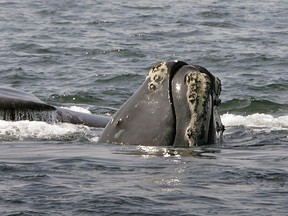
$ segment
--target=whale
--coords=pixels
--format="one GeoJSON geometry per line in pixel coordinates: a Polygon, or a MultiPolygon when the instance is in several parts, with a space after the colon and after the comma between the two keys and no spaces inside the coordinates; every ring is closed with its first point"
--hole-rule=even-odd
{"type": "Polygon", "coordinates": [[[98,141],[104,143],[133,144],[148,146],[160,146],[189,147],[215,143],[222,141],[223,132],[225,128],[221,121],[219,110],[221,87],[221,83],[220,79],[214,76],[204,67],[197,65],[190,65],[181,61],[175,61],[171,62],[161,62],[153,66],[149,71],[145,80],[138,90],[125,102],[115,114],[104,129],[98,141]]]}
{"type": "Polygon", "coordinates": [[[221,88],[221,82],[219,78],[213,75],[204,67],[197,65],[190,65],[181,61],[173,61],[171,62],[160,62],[154,65],[149,71],[143,83],[139,88],[119,109],[112,118],[108,116],[85,113],[74,111],[61,107],[50,105],[42,101],[34,95],[9,87],[0,87],[0,120],[11,121],[19,121],[23,120],[36,121],[44,121],[48,123],[56,123],[60,122],[76,124],[82,124],[91,127],[104,128],[98,140],[99,143],[108,143],[151,146],[159,146],[190,147],[221,142],[225,128],[221,121],[219,111],[221,88]]]}
{"type": "Polygon", "coordinates": [[[11,121],[19,121],[23,120],[36,121],[43,121],[49,123],[57,123],[59,122],[77,124],[82,124],[91,127],[97,127],[101,128],[105,127],[111,118],[107,116],[97,115],[75,111],[60,107],[49,105],[45,103],[35,96],[31,94],[23,92],[17,89],[8,87],[0,87],[0,120],[11,121]]]}

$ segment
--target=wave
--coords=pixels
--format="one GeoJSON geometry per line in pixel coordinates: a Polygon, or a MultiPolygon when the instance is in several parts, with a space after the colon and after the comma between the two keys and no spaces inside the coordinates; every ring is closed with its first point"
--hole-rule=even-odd
{"type": "Polygon", "coordinates": [[[246,99],[233,99],[222,103],[220,108],[221,108],[222,113],[227,113],[227,112],[235,114],[247,115],[257,113],[273,114],[273,115],[277,114],[281,113],[279,114],[287,113],[288,109],[288,104],[284,104],[275,102],[268,100],[262,99],[248,98],[246,99]]]}
{"type": "Polygon", "coordinates": [[[232,127],[241,126],[251,128],[257,128],[261,129],[261,128],[265,129],[278,130],[288,130],[288,115],[285,115],[276,117],[269,114],[264,114],[256,113],[249,115],[245,116],[227,113],[221,116],[222,121],[226,128],[227,127],[232,127]]]}
{"type": "MultiPolygon", "coordinates": [[[[40,121],[30,121],[26,120],[18,121],[13,121],[15,122],[10,121],[0,120],[0,141],[26,140],[50,140],[69,141],[82,139],[92,141],[92,142],[97,141],[101,130],[99,129],[89,128],[88,126],[80,125],[76,125],[68,123],[48,123],[40,121]]],[[[75,111],[86,113],[91,113],[89,110],[84,108],[75,106],[68,107],[61,107],[63,108],[75,111]]]]}
{"type": "Polygon", "coordinates": [[[84,136],[90,135],[90,138],[92,138],[90,134],[91,134],[91,130],[87,127],[82,125],[73,125],[68,123],[64,123],[50,124],[45,122],[35,121],[27,121],[29,120],[12,122],[8,121],[0,120],[0,141],[27,140],[65,140],[69,141],[70,140],[76,140],[84,136]]]}
{"type": "MultiPolygon", "coordinates": [[[[51,124],[45,122],[35,121],[19,121],[13,122],[0,120],[0,141],[27,140],[43,140],[70,141],[82,139],[93,142],[97,142],[102,129],[89,128],[89,127],[81,125],[75,125],[67,123],[63,123],[51,124]]],[[[249,115],[240,115],[227,113],[220,116],[222,121],[226,128],[240,127],[249,128],[256,128],[260,130],[288,130],[288,115],[276,116],[268,114],[264,114],[256,113],[249,115]]],[[[69,109],[81,112],[89,112],[89,110],[79,107],[73,106],[66,109],[69,109]]]]}

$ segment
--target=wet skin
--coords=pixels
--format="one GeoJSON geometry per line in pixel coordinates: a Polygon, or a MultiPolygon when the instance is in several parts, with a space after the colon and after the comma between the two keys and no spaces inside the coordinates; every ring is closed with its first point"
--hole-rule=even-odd
{"type": "Polygon", "coordinates": [[[218,106],[220,101],[221,83],[219,79],[215,77],[206,69],[200,66],[192,66],[180,61],[175,62],[163,62],[156,65],[150,70],[146,79],[140,88],[124,103],[105,128],[98,141],[104,143],[136,144],[152,146],[163,146],[186,147],[215,143],[217,139],[221,139],[224,128],[222,124],[218,110],[218,106]]]}

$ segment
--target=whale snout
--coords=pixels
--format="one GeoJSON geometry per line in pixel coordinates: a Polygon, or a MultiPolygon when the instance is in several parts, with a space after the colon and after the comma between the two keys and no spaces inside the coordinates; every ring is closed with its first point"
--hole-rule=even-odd
{"type": "Polygon", "coordinates": [[[162,62],[152,67],[141,87],[125,102],[107,125],[99,139],[100,142],[147,145],[154,146],[163,146],[186,147],[215,143],[218,136],[220,139],[224,127],[221,121],[218,108],[220,103],[221,83],[220,79],[212,75],[208,70],[201,66],[197,66],[189,65],[184,62],[178,61],[176,62],[162,62]]]}

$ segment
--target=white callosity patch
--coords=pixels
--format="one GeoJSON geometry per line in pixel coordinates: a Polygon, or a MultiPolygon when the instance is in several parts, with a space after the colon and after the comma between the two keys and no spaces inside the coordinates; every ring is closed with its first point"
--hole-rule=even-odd
{"type": "Polygon", "coordinates": [[[159,86],[167,76],[168,72],[168,70],[167,66],[165,62],[161,62],[155,66],[150,70],[146,79],[150,79],[150,82],[148,84],[148,89],[154,91],[158,90],[159,86]]]}
{"type": "Polygon", "coordinates": [[[211,94],[210,96],[211,88],[211,82],[207,74],[196,72],[191,72],[186,75],[185,81],[187,86],[187,101],[189,105],[191,116],[190,124],[186,130],[186,138],[189,142],[189,146],[194,146],[200,143],[200,137],[205,137],[205,131],[207,131],[209,125],[206,125],[208,116],[208,111],[210,108],[208,103],[211,102],[211,94]]]}

